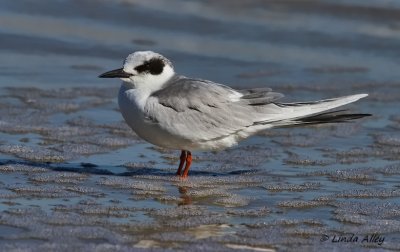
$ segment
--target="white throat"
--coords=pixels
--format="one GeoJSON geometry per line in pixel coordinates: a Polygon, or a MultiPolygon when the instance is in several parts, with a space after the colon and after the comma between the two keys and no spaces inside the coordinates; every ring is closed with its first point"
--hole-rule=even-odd
{"type": "Polygon", "coordinates": [[[162,73],[158,75],[144,74],[146,75],[136,75],[129,78],[123,79],[124,83],[123,82],[122,87],[125,91],[129,91],[130,95],[133,95],[138,107],[143,108],[149,96],[153,93],[161,89],[164,84],[175,74],[174,69],[167,64],[164,68],[162,73]]]}

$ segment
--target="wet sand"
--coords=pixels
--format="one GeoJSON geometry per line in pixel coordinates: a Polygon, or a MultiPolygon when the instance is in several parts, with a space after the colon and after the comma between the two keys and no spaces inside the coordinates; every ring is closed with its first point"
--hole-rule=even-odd
{"type": "Polygon", "coordinates": [[[27,1],[0,1],[0,137],[0,250],[45,251],[125,251],[140,250],[245,251],[400,250],[400,190],[398,182],[400,178],[400,117],[398,111],[400,96],[398,58],[400,5],[395,1],[300,1],[254,1],[244,3],[240,1],[114,1],[43,1],[34,5],[27,1]],[[372,117],[351,123],[264,131],[233,148],[219,152],[194,152],[194,161],[189,179],[182,181],[174,176],[178,162],[179,151],[164,150],[149,144],[138,138],[123,121],[115,101],[120,83],[96,78],[103,71],[119,67],[127,53],[146,49],[158,51],[173,61],[177,71],[184,75],[214,80],[237,88],[268,87],[285,94],[284,101],[306,101],[358,93],[370,93],[369,97],[346,107],[351,112],[372,113],[372,117]]]}

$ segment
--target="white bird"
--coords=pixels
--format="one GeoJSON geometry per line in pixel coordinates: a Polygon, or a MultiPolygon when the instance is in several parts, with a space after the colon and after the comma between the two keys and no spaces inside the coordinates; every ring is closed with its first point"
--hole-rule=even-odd
{"type": "Polygon", "coordinates": [[[341,114],[337,111],[331,112],[325,111],[359,100],[368,94],[359,94],[311,102],[284,103],[278,101],[283,95],[272,91],[268,88],[259,88],[236,90],[224,85],[205,80],[189,78],[175,73],[172,63],[162,55],[151,51],[139,51],[129,55],[126,59],[122,68],[102,73],[99,78],[120,78],[123,82],[119,91],[118,101],[120,110],[127,124],[143,139],[153,144],[164,148],[181,150],[180,162],[177,175],[183,177],[187,177],[192,160],[191,150],[218,150],[230,147],[259,131],[275,127],[336,122],[342,122],[363,117],[370,114],[341,114]]]}

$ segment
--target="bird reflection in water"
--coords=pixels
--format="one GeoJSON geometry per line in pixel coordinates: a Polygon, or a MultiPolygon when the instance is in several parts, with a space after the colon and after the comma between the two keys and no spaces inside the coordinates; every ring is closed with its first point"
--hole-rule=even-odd
{"type": "Polygon", "coordinates": [[[188,205],[192,204],[192,197],[186,193],[188,193],[188,187],[186,186],[178,186],[179,194],[180,192],[180,198],[183,200],[177,205],[188,205]]]}

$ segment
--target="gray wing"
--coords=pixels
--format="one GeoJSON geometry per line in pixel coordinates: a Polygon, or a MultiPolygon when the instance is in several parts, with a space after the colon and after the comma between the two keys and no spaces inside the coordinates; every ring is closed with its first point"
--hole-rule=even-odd
{"type": "Polygon", "coordinates": [[[229,87],[219,84],[204,80],[192,79],[181,76],[174,76],[162,89],[152,94],[149,98],[145,108],[145,112],[148,119],[157,124],[163,129],[174,135],[180,136],[192,141],[206,141],[221,138],[233,134],[253,125],[262,118],[265,118],[265,109],[260,110],[258,105],[266,105],[284,96],[273,92],[266,88],[241,90],[237,91],[229,87]]]}
{"type": "Polygon", "coordinates": [[[241,98],[242,102],[246,102],[247,104],[255,106],[260,105],[265,105],[273,102],[283,97],[284,95],[280,93],[272,92],[272,89],[268,88],[252,88],[254,89],[250,89],[240,90],[238,91],[244,95],[241,98]]]}

